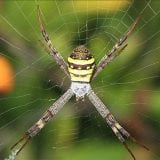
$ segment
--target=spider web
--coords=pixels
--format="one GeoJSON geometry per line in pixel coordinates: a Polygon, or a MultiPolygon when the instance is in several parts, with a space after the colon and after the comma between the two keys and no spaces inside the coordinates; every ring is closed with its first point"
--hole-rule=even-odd
{"type": "MultiPolygon", "coordinates": [[[[160,2],[151,0],[138,2],[137,1],[127,1],[42,1],[38,2],[34,1],[7,1],[2,3],[0,22],[1,26],[0,30],[1,36],[1,54],[9,60],[14,69],[14,76],[15,84],[14,89],[10,94],[1,96],[0,101],[0,159],[4,159],[9,154],[9,149],[24,133],[29,127],[39,119],[41,115],[57,98],[61,96],[70,85],[69,79],[65,76],[52,59],[44,50],[39,40],[42,40],[37,20],[37,15],[36,4],[38,3],[40,7],[47,31],[54,45],[66,60],[72,49],[79,45],[84,44],[88,47],[95,58],[97,63],[103,56],[117,41],[127,30],[134,21],[141,11],[142,17],[134,32],[127,42],[128,46],[118,58],[104,69],[92,83],[92,87],[97,94],[109,108],[121,124],[135,137],[150,148],[150,152],[140,148],[132,143],[129,144],[137,159],[157,160],[160,158],[158,154],[160,142],[159,134],[160,130],[159,90],[160,86],[159,79],[160,76],[159,65],[160,38],[159,23],[160,2]]],[[[82,159],[131,159],[130,155],[124,149],[105,122],[96,111],[87,99],[83,102],[76,102],[74,96],[70,102],[66,104],[59,114],[45,127],[19,155],[17,159],[43,160],[56,159],[66,160],[71,159],[81,160],[82,159]]]]}

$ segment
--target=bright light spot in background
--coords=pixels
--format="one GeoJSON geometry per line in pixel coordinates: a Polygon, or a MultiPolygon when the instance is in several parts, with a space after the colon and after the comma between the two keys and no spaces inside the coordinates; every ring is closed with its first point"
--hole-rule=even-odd
{"type": "Polygon", "coordinates": [[[5,57],[0,55],[0,94],[6,94],[10,92],[13,88],[14,84],[14,80],[13,75],[14,75],[12,67],[10,64],[10,63],[5,57]]]}
{"type": "Polygon", "coordinates": [[[95,11],[102,12],[107,12],[105,11],[109,12],[107,11],[112,12],[114,12],[120,9],[122,9],[126,7],[130,4],[130,1],[124,1],[126,0],[120,1],[121,0],[117,0],[113,1],[74,1],[69,3],[73,3],[75,11],[76,10],[82,12],[97,12],[95,11]]]}

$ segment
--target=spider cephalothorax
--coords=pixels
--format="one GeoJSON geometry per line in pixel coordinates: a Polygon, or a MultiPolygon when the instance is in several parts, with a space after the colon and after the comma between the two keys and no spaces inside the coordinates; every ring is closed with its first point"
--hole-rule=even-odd
{"type": "Polygon", "coordinates": [[[90,82],[94,69],[95,65],[95,60],[92,55],[91,55],[89,51],[85,46],[81,45],[73,50],[72,54],[68,57],[68,70],[70,74],[72,83],[73,82],[90,82]]]}

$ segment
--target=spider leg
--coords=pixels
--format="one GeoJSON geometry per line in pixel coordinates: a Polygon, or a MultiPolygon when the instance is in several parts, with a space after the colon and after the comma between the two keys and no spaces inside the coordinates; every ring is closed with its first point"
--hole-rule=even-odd
{"type": "Polygon", "coordinates": [[[37,5],[37,11],[38,19],[40,27],[41,32],[44,39],[46,43],[48,50],[49,48],[49,53],[60,67],[65,73],[65,74],[69,76],[67,64],[64,60],[60,53],[59,53],[53,45],[50,39],[49,38],[49,37],[45,29],[42,19],[42,17],[39,5],[37,5]]]}
{"type": "Polygon", "coordinates": [[[49,107],[49,109],[42,115],[40,119],[25,132],[24,136],[15,143],[11,148],[11,150],[15,152],[16,155],[22,150],[29,141],[30,140],[40,132],[42,128],[44,128],[47,123],[58,113],[73,95],[73,93],[71,89],[69,89],[54,103],[53,104],[53,105],[49,107]]]}
{"type": "Polygon", "coordinates": [[[143,147],[148,150],[149,149],[145,146],[136,141],[123,127],[119,124],[109,110],[103,103],[97,95],[95,94],[93,90],[90,90],[90,91],[87,96],[88,96],[88,97],[91,102],[95,107],[100,114],[106,121],[107,123],[111,128],[114,133],[117,137],[122,143],[129,153],[130,153],[134,160],[136,159],[134,155],[130,149],[129,148],[126,142],[125,137],[130,139],[137,144],[138,144],[142,147],[143,147]]]}
{"type": "Polygon", "coordinates": [[[105,66],[106,68],[107,64],[108,64],[123,51],[126,46],[127,45],[123,46],[131,33],[132,33],[140,19],[141,15],[141,13],[134,22],[129,28],[128,30],[119,40],[113,47],[112,49],[108,51],[105,55],[100,61],[97,66],[93,75],[93,78],[95,78],[99,73],[100,72],[104,69],[105,66]]]}

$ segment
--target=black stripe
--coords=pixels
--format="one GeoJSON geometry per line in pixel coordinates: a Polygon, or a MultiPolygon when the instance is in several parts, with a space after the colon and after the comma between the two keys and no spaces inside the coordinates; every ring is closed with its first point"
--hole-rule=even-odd
{"type": "MultiPolygon", "coordinates": [[[[87,56],[81,60],[89,60],[93,58],[93,57],[90,53],[89,55],[85,55],[87,56]]],[[[72,53],[71,53],[70,57],[73,59],[77,59],[77,58],[76,54],[78,54],[74,52],[72,53]]]]}
{"type": "Polygon", "coordinates": [[[82,65],[78,65],[73,63],[68,62],[70,68],[73,69],[77,69],[82,68],[80,70],[88,70],[92,68],[92,66],[96,63],[94,62],[91,64],[82,65]],[[89,68],[87,69],[87,67],[91,67],[89,68]],[[71,67],[72,65],[73,67],[74,68],[71,67]]]}
{"type": "Polygon", "coordinates": [[[76,74],[70,73],[76,77],[85,77],[89,75],[92,75],[92,73],[83,75],[76,74]]]}

